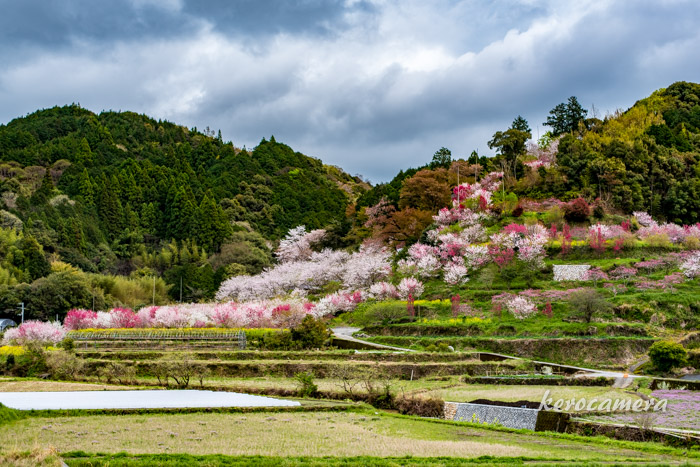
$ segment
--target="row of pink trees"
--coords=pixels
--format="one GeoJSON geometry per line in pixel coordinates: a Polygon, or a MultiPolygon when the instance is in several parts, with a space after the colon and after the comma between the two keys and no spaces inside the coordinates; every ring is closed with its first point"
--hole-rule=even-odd
{"type": "Polygon", "coordinates": [[[315,304],[297,300],[282,301],[272,300],[240,303],[230,302],[226,303],[188,304],[144,307],[136,312],[129,309],[117,308],[106,312],[78,309],[69,311],[64,322],[66,330],[72,330],[95,328],[190,328],[218,327],[233,328],[283,328],[292,327],[300,323],[307,314],[314,314],[315,304]]]}
{"type": "Polygon", "coordinates": [[[4,332],[2,343],[4,345],[26,345],[30,343],[37,343],[43,345],[54,345],[61,341],[65,337],[66,331],[60,323],[56,322],[45,322],[33,320],[28,320],[17,327],[8,329],[4,332]]]}

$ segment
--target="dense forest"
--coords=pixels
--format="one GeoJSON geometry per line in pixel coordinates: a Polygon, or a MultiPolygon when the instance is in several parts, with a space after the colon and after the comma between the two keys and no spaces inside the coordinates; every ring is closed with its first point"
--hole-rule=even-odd
{"type": "Polygon", "coordinates": [[[347,234],[346,208],[369,186],[359,179],[299,153],[271,138],[263,141],[252,151],[235,147],[208,129],[203,132],[129,112],[104,112],[98,115],[76,105],[39,111],[0,127],[0,310],[13,310],[23,300],[29,309],[63,311],[70,306],[93,306],[136,305],[169,299],[196,300],[211,297],[222,279],[234,274],[259,272],[272,261],[270,244],[298,224],[337,232],[336,241],[347,234]]]}
{"type": "Polygon", "coordinates": [[[589,115],[574,96],[552,109],[544,124],[552,129],[534,142],[528,122],[518,115],[509,128],[496,132],[488,145],[496,153],[488,158],[473,151],[469,156],[453,159],[449,150],[444,147],[436,152],[431,163],[419,168],[400,171],[390,182],[373,187],[359,198],[355,210],[375,236],[398,244],[415,242],[431,223],[437,207],[446,205],[459,172],[463,181],[473,181],[481,175],[498,170],[504,173],[504,190],[499,196],[497,208],[512,210],[522,203],[556,199],[566,201],[582,197],[597,207],[598,214],[609,213],[629,214],[634,211],[646,211],[656,218],[681,224],[700,223],[700,84],[678,82],[639,101],[627,111],[619,111],[602,119],[589,115]]]}
{"type": "Polygon", "coordinates": [[[75,105],[38,111],[0,126],[0,312],[10,318],[22,301],[34,317],[45,318],[64,313],[71,307],[135,307],[153,302],[210,300],[223,280],[234,275],[253,274],[274,263],[273,248],[289,229],[299,225],[328,231],[321,246],[356,249],[367,238],[400,247],[418,241],[429,228],[437,211],[448,204],[457,181],[472,182],[492,171],[503,171],[505,184],[494,196],[494,209],[515,213],[528,203],[585,198],[600,216],[646,211],[657,218],[683,224],[700,223],[700,84],[678,82],[649,96],[628,109],[600,119],[583,108],[574,96],[552,109],[545,123],[551,130],[535,142],[528,122],[518,115],[509,128],[496,132],[488,143],[494,154],[453,157],[449,149],[440,148],[425,166],[401,170],[390,182],[371,187],[360,179],[295,151],[271,137],[251,150],[235,147],[213,131],[192,129],[129,112],[103,112],[99,115],[75,105]]]}

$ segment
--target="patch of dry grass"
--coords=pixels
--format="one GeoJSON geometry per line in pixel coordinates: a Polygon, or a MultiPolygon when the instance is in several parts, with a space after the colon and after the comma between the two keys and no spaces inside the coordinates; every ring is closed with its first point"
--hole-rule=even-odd
{"type": "Polygon", "coordinates": [[[33,467],[37,466],[48,467],[59,467],[63,465],[56,449],[54,448],[36,447],[28,451],[10,450],[0,450],[0,465],[4,466],[25,467],[33,467]]]}
{"type": "Polygon", "coordinates": [[[37,445],[54,446],[60,451],[83,450],[89,452],[170,453],[284,456],[443,456],[476,457],[485,455],[543,457],[554,459],[613,459],[650,457],[636,451],[524,434],[500,432],[364,412],[269,413],[243,414],[205,414],[96,416],[25,419],[0,428],[0,436],[10,449],[25,450],[37,445]]]}
{"type": "Polygon", "coordinates": [[[114,385],[86,383],[72,382],[46,381],[42,380],[8,380],[0,382],[0,392],[32,392],[85,391],[116,390],[138,389],[130,387],[114,385]]]}

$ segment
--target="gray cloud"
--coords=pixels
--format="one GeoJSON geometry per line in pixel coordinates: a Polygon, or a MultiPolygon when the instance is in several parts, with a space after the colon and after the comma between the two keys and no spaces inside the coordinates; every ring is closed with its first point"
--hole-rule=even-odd
{"type": "Polygon", "coordinates": [[[467,155],[474,149],[489,154],[486,143],[495,131],[507,127],[518,113],[528,119],[535,133],[546,131],[541,125],[550,109],[573,94],[586,106],[595,105],[602,113],[628,107],[654,90],[680,80],[697,81],[700,71],[695,51],[700,48],[700,5],[692,1],[658,2],[593,1],[576,3],[521,0],[494,4],[486,1],[442,2],[324,2],[312,0],[295,2],[196,2],[133,0],[98,8],[86,0],[51,3],[32,20],[31,12],[15,5],[32,5],[28,2],[11,2],[10,16],[0,20],[0,57],[6,65],[0,72],[0,122],[40,108],[77,102],[92,110],[112,109],[133,110],[191,126],[221,128],[225,138],[249,147],[272,134],[296,149],[377,181],[389,179],[401,168],[426,163],[438,147],[447,146],[457,155],[467,155]]]}

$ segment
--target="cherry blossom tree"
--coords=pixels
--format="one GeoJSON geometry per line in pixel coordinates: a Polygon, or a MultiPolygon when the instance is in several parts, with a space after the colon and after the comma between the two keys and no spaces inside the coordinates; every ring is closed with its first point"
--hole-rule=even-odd
{"type": "Polygon", "coordinates": [[[423,294],[424,288],[423,283],[413,277],[407,277],[401,280],[397,288],[399,295],[402,299],[408,299],[410,294],[414,299],[419,297],[423,294]]]}
{"type": "Polygon", "coordinates": [[[492,303],[497,307],[504,307],[515,317],[519,319],[524,319],[537,313],[537,307],[530,299],[523,296],[507,293],[492,296],[492,303]]]}
{"type": "Polygon", "coordinates": [[[381,281],[370,286],[369,291],[369,295],[370,297],[380,301],[399,298],[398,292],[396,287],[390,283],[381,281]]]}
{"type": "Polygon", "coordinates": [[[454,286],[459,285],[466,283],[469,279],[467,275],[468,271],[466,267],[462,264],[453,262],[448,264],[445,268],[444,278],[445,282],[449,284],[454,286]]]}
{"type": "Polygon", "coordinates": [[[637,269],[629,267],[623,266],[618,266],[618,267],[610,271],[610,277],[619,280],[623,280],[626,287],[630,279],[637,274],[637,269]]]}
{"type": "Polygon", "coordinates": [[[305,226],[301,225],[290,230],[285,238],[280,241],[280,245],[276,251],[276,255],[281,262],[289,262],[309,259],[313,253],[312,246],[322,240],[325,235],[325,230],[319,229],[307,232],[305,226]]]}
{"type": "Polygon", "coordinates": [[[700,276],[700,252],[695,252],[689,256],[681,263],[680,268],[683,274],[688,278],[694,278],[700,276]]]}
{"type": "Polygon", "coordinates": [[[608,274],[598,267],[594,267],[587,270],[584,276],[585,280],[589,280],[593,281],[594,287],[598,287],[597,286],[598,281],[607,280],[609,279],[608,274]]]}

